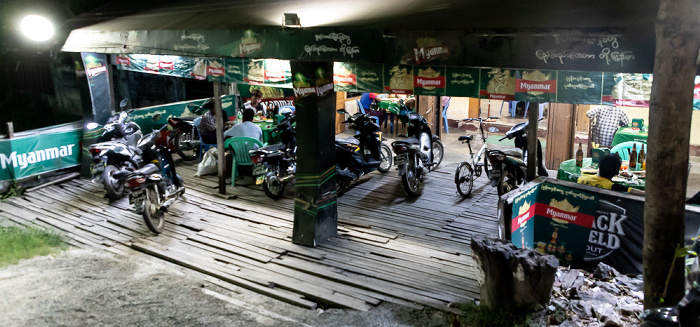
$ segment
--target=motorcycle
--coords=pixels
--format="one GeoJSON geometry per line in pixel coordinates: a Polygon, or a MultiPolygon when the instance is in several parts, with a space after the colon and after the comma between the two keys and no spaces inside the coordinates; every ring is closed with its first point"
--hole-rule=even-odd
{"type": "MultiPolygon", "coordinates": [[[[386,145],[381,142],[387,139],[382,137],[379,125],[373,122],[368,114],[356,113],[342,123],[350,123],[351,128],[359,133],[348,139],[335,139],[337,192],[341,191],[347,187],[353,181],[370,172],[377,170],[383,173],[388,172],[392,165],[392,154],[391,149],[386,145]]],[[[343,109],[339,109],[338,114],[350,114],[343,109]]]]}
{"type": "Polygon", "coordinates": [[[273,144],[250,151],[251,160],[254,164],[253,172],[253,176],[257,176],[256,180],[256,184],[262,184],[265,194],[272,199],[279,199],[283,194],[286,184],[295,177],[296,169],[296,142],[295,115],[290,112],[280,121],[273,131],[273,133],[279,133],[283,143],[273,144]]]}
{"type": "MultiPolygon", "coordinates": [[[[407,113],[407,118],[409,122],[408,133],[408,138],[396,141],[392,143],[392,148],[396,155],[395,163],[398,168],[404,188],[410,196],[417,196],[421,194],[425,175],[428,171],[433,170],[438,167],[442,160],[444,153],[444,148],[438,136],[432,134],[427,121],[423,116],[416,112],[411,111],[407,113]]],[[[432,111],[431,107],[426,114],[428,114],[432,111]]]]}
{"type": "Polygon", "coordinates": [[[129,198],[129,203],[133,205],[135,213],[142,215],[149,229],[157,234],[163,231],[165,219],[164,214],[172,203],[185,192],[183,179],[175,173],[175,166],[170,150],[166,147],[156,144],[156,140],[167,125],[158,130],[153,132],[144,137],[139,145],[143,152],[144,162],[150,162],[139,169],[132,172],[121,172],[120,175],[125,175],[126,185],[130,191],[129,198]]]}
{"type": "MultiPolygon", "coordinates": [[[[496,186],[499,197],[515,189],[524,183],[527,171],[527,137],[526,133],[528,122],[523,122],[513,126],[499,141],[506,139],[514,139],[516,148],[504,150],[487,150],[487,156],[492,168],[485,170],[492,186],[496,186]]],[[[542,159],[542,151],[541,142],[537,139],[537,150],[538,176],[548,176],[547,172],[542,159]]]]}
{"type": "MultiPolygon", "coordinates": [[[[183,160],[187,161],[196,160],[199,156],[199,150],[201,141],[197,135],[194,128],[194,119],[197,117],[172,117],[168,119],[168,123],[172,128],[167,136],[168,140],[167,144],[171,146],[171,149],[178,153],[178,154],[183,160]]],[[[207,100],[201,105],[189,111],[199,116],[205,110],[204,105],[212,100],[207,100]]]]}
{"type": "MultiPolygon", "coordinates": [[[[142,133],[139,126],[132,122],[126,122],[128,115],[134,110],[123,111],[128,99],[124,99],[120,103],[121,112],[111,117],[103,128],[102,134],[97,139],[98,143],[89,146],[88,150],[92,157],[92,163],[90,169],[93,180],[103,184],[109,198],[115,200],[125,196],[124,181],[114,177],[115,173],[124,169],[133,170],[140,166],[139,161],[140,156],[137,149],[137,144],[142,138],[142,133]]],[[[89,123],[87,127],[89,130],[96,129],[99,125],[95,123],[89,123]]]]}

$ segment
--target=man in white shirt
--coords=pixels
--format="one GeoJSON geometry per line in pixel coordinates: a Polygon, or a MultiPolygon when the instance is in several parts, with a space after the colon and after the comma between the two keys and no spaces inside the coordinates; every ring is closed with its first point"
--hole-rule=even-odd
{"type": "Polygon", "coordinates": [[[249,137],[254,138],[262,142],[262,132],[261,128],[252,122],[255,115],[255,111],[251,109],[243,109],[242,120],[244,121],[235,125],[224,133],[224,137],[249,137]]]}
{"type": "Polygon", "coordinates": [[[262,97],[262,92],[259,90],[252,90],[251,93],[251,101],[244,103],[244,109],[251,109],[255,111],[255,115],[266,116],[267,114],[267,108],[264,104],[260,102],[262,97]]]}

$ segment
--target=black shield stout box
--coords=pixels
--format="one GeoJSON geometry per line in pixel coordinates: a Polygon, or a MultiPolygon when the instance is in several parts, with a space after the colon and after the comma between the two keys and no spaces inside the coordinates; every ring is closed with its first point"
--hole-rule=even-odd
{"type": "Polygon", "coordinates": [[[594,222],[594,216],[598,201],[598,196],[589,193],[553,184],[540,183],[517,196],[513,203],[513,215],[511,223],[511,240],[519,248],[536,248],[539,252],[556,256],[559,260],[561,265],[580,265],[583,261],[587,248],[590,232],[594,222]]]}

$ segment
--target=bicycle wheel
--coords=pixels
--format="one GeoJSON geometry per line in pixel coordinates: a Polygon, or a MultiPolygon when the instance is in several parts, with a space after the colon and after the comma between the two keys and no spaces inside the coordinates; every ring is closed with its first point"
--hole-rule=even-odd
{"type": "Polygon", "coordinates": [[[474,173],[472,166],[467,162],[461,162],[457,168],[455,175],[455,183],[457,187],[458,193],[463,197],[467,198],[473,189],[474,173]]]}

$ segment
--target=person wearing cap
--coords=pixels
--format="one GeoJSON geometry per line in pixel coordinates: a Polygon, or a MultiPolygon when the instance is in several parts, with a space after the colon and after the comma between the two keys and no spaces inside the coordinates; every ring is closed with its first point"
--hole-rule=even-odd
{"type": "Polygon", "coordinates": [[[644,196],[646,192],[618,184],[611,181],[614,176],[618,174],[621,167],[622,161],[618,154],[609,154],[601,158],[597,175],[591,175],[583,174],[578,178],[577,183],[615,191],[626,192],[632,194],[644,196]]]}

